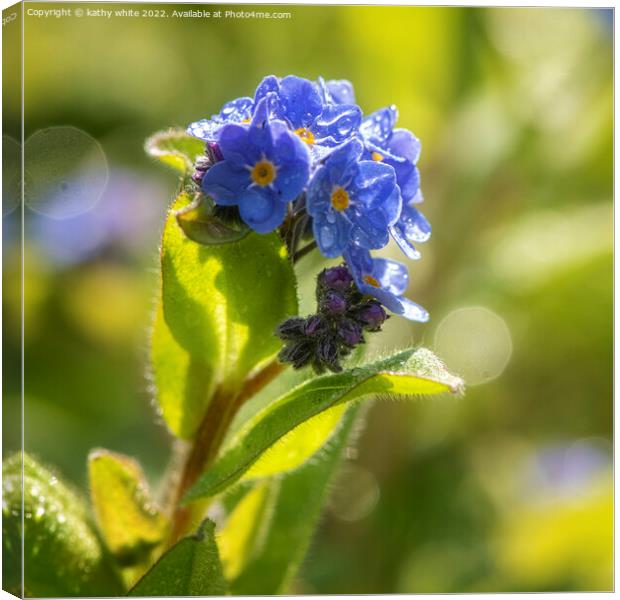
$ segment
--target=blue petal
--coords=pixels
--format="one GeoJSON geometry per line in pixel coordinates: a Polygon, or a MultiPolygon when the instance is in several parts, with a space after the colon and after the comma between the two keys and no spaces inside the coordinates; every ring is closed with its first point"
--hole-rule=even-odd
{"type": "Polygon", "coordinates": [[[407,239],[412,242],[422,243],[427,241],[431,235],[431,225],[420,211],[410,204],[405,204],[400,217],[396,225],[407,239]]]}
{"type": "Polygon", "coordinates": [[[307,189],[306,200],[307,211],[311,216],[315,217],[324,213],[329,210],[331,206],[330,199],[332,184],[328,170],[325,166],[321,166],[315,173],[311,179],[307,189]]]}
{"type": "Polygon", "coordinates": [[[349,234],[351,227],[350,223],[342,216],[332,211],[329,215],[320,215],[313,219],[313,229],[315,238],[318,246],[322,254],[328,258],[335,258],[343,254],[349,242],[349,234]]]}
{"type": "Polygon", "coordinates": [[[365,139],[380,145],[385,145],[392,132],[398,116],[397,110],[395,106],[391,106],[379,110],[373,113],[364,119],[360,127],[360,132],[365,139]]]}
{"type": "Polygon", "coordinates": [[[401,312],[397,312],[407,319],[420,322],[427,322],[429,319],[429,313],[421,306],[406,298],[400,298],[401,308],[401,312]]]}
{"type": "Polygon", "coordinates": [[[297,136],[285,130],[279,132],[274,139],[274,160],[277,166],[277,176],[274,183],[281,201],[288,202],[299,196],[307,182],[310,174],[310,155],[307,145],[297,136]]]}
{"type": "Polygon", "coordinates": [[[411,260],[417,260],[421,258],[421,254],[416,249],[406,238],[398,227],[397,225],[390,227],[390,233],[403,253],[411,260]]]}
{"type": "Polygon", "coordinates": [[[241,97],[225,104],[220,111],[219,115],[225,122],[240,122],[250,117],[251,116],[254,103],[252,99],[248,97],[241,97]]]}
{"type": "Polygon", "coordinates": [[[380,249],[387,245],[389,241],[389,235],[388,230],[385,226],[379,227],[372,224],[368,219],[360,218],[355,218],[350,237],[352,242],[357,245],[367,249],[380,249]]]}
{"type": "Polygon", "coordinates": [[[286,203],[281,202],[268,188],[254,188],[245,192],[239,199],[239,211],[241,216],[245,223],[255,231],[262,234],[268,233],[274,230],[283,222],[286,211],[286,203]]]}
{"type": "Polygon", "coordinates": [[[406,291],[409,283],[409,276],[407,267],[403,264],[399,262],[382,258],[375,258],[373,261],[373,268],[372,275],[380,282],[381,287],[393,294],[400,296],[406,291]]]}
{"type": "Polygon", "coordinates": [[[338,104],[355,104],[355,97],[353,85],[347,80],[330,80],[325,84],[333,101],[338,104]]]}
{"type": "Polygon", "coordinates": [[[187,128],[187,132],[193,136],[204,141],[215,141],[217,132],[222,128],[223,123],[217,115],[214,119],[203,119],[190,124],[187,128]]]}
{"type": "Polygon", "coordinates": [[[322,108],[322,103],[320,95],[314,84],[308,80],[294,76],[288,76],[280,81],[280,88],[279,97],[285,111],[284,116],[291,124],[294,129],[310,126],[321,112],[322,108]]]}
{"type": "Polygon", "coordinates": [[[257,158],[256,152],[253,150],[248,142],[249,138],[249,128],[236,124],[228,124],[221,129],[218,136],[218,145],[224,159],[230,162],[240,168],[255,162],[257,158]]]}
{"type": "Polygon", "coordinates": [[[201,187],[205,194],[211,194],[215,199],[217,204],[228,206],[236,205],[240,196],[250,183],[249,172],[243,168],[237,168],[230,162],[226,160],[217,163],[210,168],[202,179],[201,187]]]}
{"type": "Polygon", "coordinates": [[[312,130],[316,137],[324,143],[331,145],[336,145],[345,141],[355,134],[359,128],[362,116],[361,110],[357,105],[344,104],[339,105],[326,106],[321,114],[314,124],[312,130]]]}
{"type": "Polygon", "coordinates": [[[329,156],[325,163],[329,178],[332,183],[347,186],[358,172],[358,163],[363,151],[363,144],[357,138],[352,140],[335,149],[329,156]]]}
{"type": "Polygon", "coordinates": [[[420,184],[420,179],[419,172],[416,166],[412,163],[408,161],[399,161],[391,164],[395,170],[396,174],[397,182],[401,190],[401,194],[404,202],[409,202],[414,199],[419,190],[420,184]]]}
{"type": "Polygon", "coordinates": [[[408,130],[399,128],[394,130],[388,142],[387,147],[393,154],[402,157],[415,164],[419,158],[421,150],[421,142],[408,130]]]}
{"type": "Polygon", "coordinates": [[[270,92],[278,92],[280,88],[278,78],[273,75],[265,76],[257,88],[254,97],[254,103],[257,104],[262,99],[270,92]]]}
{"type": "Polygon", "coordinates": [[[379,162],[369,161],[360,161],[358,173],[354,181],[356,200],[363,204],[369,214],[369,218],[374,221],[374,225],[387,227],[397,221],[400,215],[402,203],[400,192],[396,185],[396,178],[394,170],[391,166],[379,162]]]}

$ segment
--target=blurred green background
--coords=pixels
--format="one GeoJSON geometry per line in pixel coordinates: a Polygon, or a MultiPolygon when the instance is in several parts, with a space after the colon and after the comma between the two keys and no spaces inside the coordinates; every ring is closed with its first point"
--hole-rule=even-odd
{"type": "MultiPolygon", "coordinates": [[[[434,349],[471,384],[463,398],[422,399],[412,404],[379,402],[372,407],[357,450],[350,453],[294,589],[295,593],[370,593],[612,589],[612,168],[612,10],[288,6],[232,6],[232,10],[287,10],[290,20],[25,16],[26,197],[25,393],[26,449],[86,490],[85,458],[90,448],[100,446],[137,456],[154,483],[165,469],[171,443],[151,404],[147,368],[148,330],[157,275],[157,246],[163,215],[176,187],[175,177],[145,157],[142,142],[152,131],[210,116],[227,100],[251,93],[264,74],[350,79],[365,113],[394,102],[400,110],[400,123],[422,139],[423,210],[435,229],[418,262],[412,263],[409,296],[430,310],[432,320],[423,326],[392,318],[369,353],[420,342],[434,349]]],[[[5,359],[5,450],[19,447],[18,362],[5,359]]],[[[19,288],[5,285],[5,351],[15,358],[19,349],[19,288]]],[[[310,288],[321,261],[316,256],[301,262],[303,309],[311,310],[310,288]]],[[[141,4],[124,8],[177,11],[208,7],[141,4]]],[[[11,239],[18,210],[4,216],[5,239],[11,239]]],[[[5,270],[17,272],[17,254],[5,256],[5,270]]],[[[66,5],[28,3],[26,9],[58,9],[66,5]]],[[[82,8],[120,9],[122,5],[86,5],[82,8]]],[[[385,254],[399,259],[397,249],[388,247],[385,254]]]]}

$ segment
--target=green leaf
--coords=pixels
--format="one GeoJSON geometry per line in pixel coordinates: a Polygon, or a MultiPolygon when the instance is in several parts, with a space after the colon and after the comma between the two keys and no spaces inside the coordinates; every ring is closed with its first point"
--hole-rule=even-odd
{"type": "Polygon", "coordinates": [[[128,457],[103,450],[95,450],[89,454],[89,477],[91,498],[96,520],[107,547],[114,555],[120,564],[127,566],[137,564],[147,558],[150,552],[163,538],[167,529],[167,521],[150,497],[148,486],[138,463],[128,457]]]}
{"type": "Polygon", "coordinates": [[[237,481],[260,457],[270,447],[286,434],[309,419],[330,408],[368,395],[383,394],[406,396],[460,391],[463,386],[462,380],[450,374],[436,356],[426,348],[411,349],[364,367],[357,368],[337,374],[318,377],[302,384],[268,406],[247,423],[230,442],[230,447],[198,481],[186,496],[186,501],[216,494],[237,481]]]}
{"type": "Polygon", "coordinates": [[[145,151],[151,156],[159,160],[184,175],[192,173],[194,163],[199,156],[204,156],[205,146],[204,142],[188,134],[181,128],[157,132],[146,140],[145,147],[145,151]]]}
{"type": "Polygon", "coordinates": [[[243,224],[231,223],[225,223],[213,215],[213,203],[203,196],[198,196],[191,204],[177,211],[176,218],[179,225],[187,237],[194,241],[205,245],[224,244],[240,240],[250,232],[250,228],[243,224]]]}
{"type": "Polygon", "coordinates": [[[189,439],[195,434],[216,388],[226,395],[234,396],[248,375],[278,352],[281,344],[274,334],[277,324],[287,317],[298,313],[294,273],[284,245],[276,234],[260,235],[253,232],[239,241],[227,244],[206,246],[188,239],[177,223],[175,213],[192,202],[188,194],[182,193],[170,210],[163,234],[162,251],[162,294],[154,323],[151,351],[154,382],[163,416],[172,432],[182,438],[189,439]]]}
{"type": "MultiPolygon", "coordinates": [[[[115,596],[123,593],[122,583],[112,564],[112,559],[105,552],[89,519],[84,501],[58,479],[56,475],[27,455],[23,455],[24,557],[25,595],[38,597],[97,596],[115,596]]],[[[22,454],[15,454],[3,463],[3,550],[4,576],[3,587],[16,595],[21,595],[22,479],[22,454]]]]}
{"type": "Polygon", "coordinates": [[[325,411],[309,419],[301,424],[278,440],[274,445],[267,449],[242,477],[241,481],[271,476],[296,469],[321,449],[333,433],[346,409],[347,404],[341,404],[325,411]]]}
{"type": "Polygon", "coordinates": [[[206,596],[225,595],[227,586],[223,573],[214,536],[214,525],[211,521],[205,520],[199,529],[196,535],[184,538],[166,552],[129,592],[129,596],[206,596]]]}
{"type": "Polygon", "coordinates": [[[325,447],[314,460],[305,464],[302,468],[281,478],[273,478],[262,486],[268,486],[271,494],[263,503],[264,509],[259,517],[260,533],[255,540],[253,551],[240,574],[231,581],[231,592],[236,595],[273,595],[285,593],[306,553],[329,489],[329,484],[338,468],[358,418],[360,406],[348,406],[341,425],[325,447]]]}

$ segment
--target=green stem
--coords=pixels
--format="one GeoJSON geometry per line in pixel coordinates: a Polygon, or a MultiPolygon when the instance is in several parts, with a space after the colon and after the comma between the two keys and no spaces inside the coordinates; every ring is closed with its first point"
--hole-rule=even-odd
{"type": "Polygon", "coordinates": [[[269,383],[284,370],[286,366],[274,360],[253,376],[246,380],[240,391],[236,393],[231,393],[220,387],[216,392],[199,427],[191,449],[182,468],[180,480],[173,501],[173,514],[169,545],[173,544],[188,531],[192,518],[192,506],[182,506],[182,501],[185,494],[193,485],[204,471],[211,465],[218,452],[235,415],[244,403],[269,383]]]}

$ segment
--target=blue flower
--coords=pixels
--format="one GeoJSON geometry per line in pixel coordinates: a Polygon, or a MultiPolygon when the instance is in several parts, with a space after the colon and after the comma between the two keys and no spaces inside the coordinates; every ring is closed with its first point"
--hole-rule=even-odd
{"type": "Polygon", "coordinates": [[[284,219],[287,203],[299,196],[308,181],[310,169],[310,158],[307,146],[280,121],[267,119],[267,105],[271,98],[266,98],[258,104],[253,120],[249,126],[234,124],[225,125],[219,132],[218,143],[223,159],[208,170],[201,181],[204,193],[212,195],[217,204],[225,206],[238,205],[241,217],[250,227],[259,233],[268,233],[278,227],[284,219]]]}
{"type": "Polygon", "coordinates": [[[187,131],[190,135],[207,142],[217,140],[217,135],[224,125],[232,123],[237,123],[250,122],[254,105],[254,101],[248,97],[242,97],[225,104],[218,114],[212,116],[211,119],[203,119],[193,123],[188,126],[187,131]]]}
{"type": "Polygon", "coordinates": [[[389,310],[394,313],[415,321],[426,322],[429,317],[428,312],[417,304],[406,298],[402,297],[408,286],[408,272],[406,266],[398,262],[382,258],[373,258],[367,250],[351,246],[345,253],[345,259],[352,273],[356,284],[361,292],[377,299],[389,310]]]}
{"type": "Polygon", "coordinates": [[[357,133],[362,117],[361,109],[353,103],[345,103],[335,104],[326,102],[318,85],[308,80],[294,76],[289,76],[279,79],[274,76],[267,76],[259,85],[256,91],[254,100],[256,104],[268,95],[275,94],[270,102],[269,109],[272,117],[284,121],[309,147],[315,159],[322,158],[334,148],[349,139],[357,133]]]}
{"type": "Polygon", "coordinates": [[[353,243],[368,249],[381,248],[389,242],[389,228],[397,222],[401,211],[401,200],[393,168],[379,162],[362,160],[363,145],[359,140],[353,139],[334,151],[316,171],[309,184],[307,194],[307,211],[313,218],[313,228],[316,241],[321,251],[326,257],[333,258],[343,254],[346,248],[353,243]]]}
{"type": "Polygon", "coordinates": [[[390,165],[395,171],[397,183],[400,189],[403,202],[403,207],[400,219],[391,229],[392,235],[401,249],[409,258],[416,259],[420,257],[412,242],[420,243],[429,239],[431,232],[430,224],[414,205],[421,202],[423,198],[420,189],[420,176],[416,164],[419,158],[421,147],[419,140],[409,131],[405,129],[394,128],[398,115],[396,107],[392,106],[375,112],[364,119],[359,130],[365,144],[364,158],[390,165]]]}

